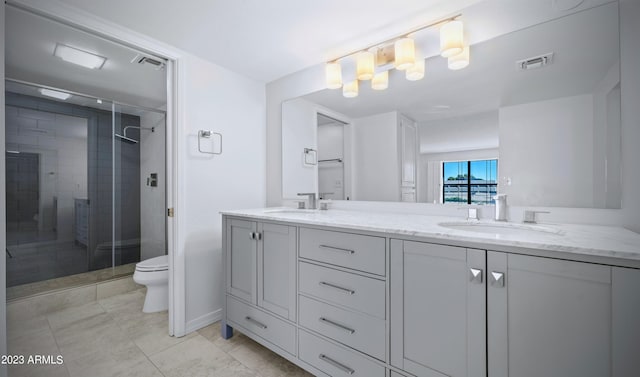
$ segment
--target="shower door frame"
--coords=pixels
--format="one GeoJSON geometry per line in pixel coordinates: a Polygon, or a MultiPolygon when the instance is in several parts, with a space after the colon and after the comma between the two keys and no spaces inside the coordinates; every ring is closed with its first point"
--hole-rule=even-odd
{"type": "Polygon", "coordinates": [[[183,52],[173,47],[153,39],[60,2],[35,0],[7,0],[9,4],[60,22],[114,42],[122,44],[167,60],[165,69],[167,73],[166,146],[166,204],[168,209],[173,209],[173,215],[167,217],[167,242],[169,265],[169,335],[180,337],[186,335],[186,281],[184,248],[180,246],[180,235],[184,233],[184,222],[180,208],[184,208],[184,198],[177,194],[184,186],[182,150],[180,146],[185,145],[185,135],[179,131],[186,122],[184,108],[185,78],[186,72],[183,61],[183,52]]]}

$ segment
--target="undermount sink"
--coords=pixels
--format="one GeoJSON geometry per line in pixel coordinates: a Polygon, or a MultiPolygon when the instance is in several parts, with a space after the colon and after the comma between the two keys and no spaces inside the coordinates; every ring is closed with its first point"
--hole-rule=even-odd
{"type": "Polygon", "coordinates": [[[319,212],[316,210],[304,209],[282,208],[277,208],[273,209],[265,210],[263,212],[266,214],[297,214],[314,213],[319,212]]]}
{"type": "Polygon", "coordinates": [[[501,235],[510,236],[545,235],[563,236],[565,233],[560,230],[549,227],[535,225],[531,225],[508,223],[500,223],[472,222],[466,221],[464,222],[449,222],[439,223],[438,225],[449,229],[500,236],[501,235]]]}

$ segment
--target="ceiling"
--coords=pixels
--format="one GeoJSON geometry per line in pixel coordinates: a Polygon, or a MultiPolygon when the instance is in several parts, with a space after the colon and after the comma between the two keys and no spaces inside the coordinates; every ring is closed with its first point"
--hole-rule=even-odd
{"type": "Polygon", "coordinates": [[[413,82],[405,80],[403,72],[391,70],[389,90],[375,91],[371,89],[368,82],[361,82],[360,95],[355,98],[344,98],[340,90],[324,90],[308,95],[303,98],[353,118],[357,118],[392,111],[398,111],[419,122],[465,116],[493,111],[500,107],[592,92],[597,82],[602,79],[609,70],[619,65],[619,55],[618,10],[617,3],[611,3],[517,31],[471,46],[471,64],[461,71],[452,71],[447,68],[445,59],[437,56],[426,60],[426,77],[422,80],[413,82]],[[516,70],[516,61],[550,52],[555,52],[553,64],[546,67],[527,71],[516,70]]]}
{"type": "MultiPolygon", "coordinates": [[[[47,86],[138,106],[153,108],[164,108],[166,101],[166,70],[157,70],[154,66],[131,63],[132,59],[138,55],[137,51],[45,18],[11,7],[6,7],[5,36],[5,73],[7,78],[21,80],[47,86]],[[108,58],[101,69],[89,69],[63,61],[52,54],[57,43],[68,45],[108,58]]],[[[34,91],[22,94],[40,95],[34,91]]]]}
{"type": "Polygon", "coordinates": [[[135,31],[142,33],[261,82],[268,82],[349,52],[403,33],[410,29],[449,15],[481,0],[405,0],[399,1],[377,0],[324,0],[320,1],[300,0],[185,0],[181,1],[131,0],[92,1],[84,0],[60,0],[63,2],[135,31]]]}

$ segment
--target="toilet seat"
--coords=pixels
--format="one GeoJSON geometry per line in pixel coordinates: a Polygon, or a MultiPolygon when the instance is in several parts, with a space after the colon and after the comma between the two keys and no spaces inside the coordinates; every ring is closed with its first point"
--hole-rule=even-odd
{"type": "Polygon", "coordinates": [[[152,258],[140,262],[136,264],[135,270],[141,272],[166,271],[168,271],[168,256],[166,255],[152,258]]]}

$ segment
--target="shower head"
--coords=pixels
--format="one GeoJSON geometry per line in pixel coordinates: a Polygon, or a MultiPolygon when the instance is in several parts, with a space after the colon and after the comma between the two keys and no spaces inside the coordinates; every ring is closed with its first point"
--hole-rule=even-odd
{"type": "Polygon", "coordinates": [[[126,136],[120,135],[121,134],[116,134],[114,135],[123,141],[126,142],[130,144],[137,144],[138,142],[138,141],[133,139],[126,136]]]}

